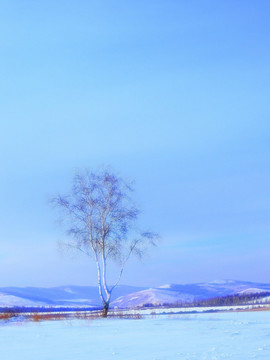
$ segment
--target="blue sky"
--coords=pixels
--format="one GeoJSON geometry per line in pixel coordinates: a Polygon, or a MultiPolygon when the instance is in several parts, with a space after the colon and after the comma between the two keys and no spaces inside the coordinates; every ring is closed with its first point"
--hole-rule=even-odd
{"type": "Polygon", "coordinates": [[[58,253],[57,240],[65,240],[65,236],[55,223],[56,215],[48,205],[48,199],[55,194],[68,192],[75,169],[87,167],[94,169],[107,163],[125,178],[135,179],[135,199],[142,209],[141,226],[159,232],[162,237],[159,247],[148,254],[142,263],[132,260],[126,270],[122,283],[138,285],[155,286],[165,283],[195,282],[226,278],[269,282],[270,228],[270,145],[269,101],[270,89],[270,6],[268,1],[155,1],[26,1],[0,1],[1,77],[0,95],[1,109],[0,147],[1,152],[0,203],[0,258],[1,286],[50,286],[66,284],[94,285],[96,281],[94,265],[79,255],[72,257],[58,253]]]}

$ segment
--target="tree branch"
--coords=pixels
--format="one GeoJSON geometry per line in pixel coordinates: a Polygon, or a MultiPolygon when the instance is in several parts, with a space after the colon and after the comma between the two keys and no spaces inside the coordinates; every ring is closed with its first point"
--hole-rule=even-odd
{"type": "Polygon", "coordinates": [[[123,260],[122,266],[120,270],[119,276],[117,281],[116,282],[112,287],[110,290],[110,295],[114,289],[119,283],[121,279],[125,265],[129,259],[131,255],[139,241],[138,239],[137,241],[135,241],[133,245],[132,245],[128,254],[124,261],[123,260]]]}

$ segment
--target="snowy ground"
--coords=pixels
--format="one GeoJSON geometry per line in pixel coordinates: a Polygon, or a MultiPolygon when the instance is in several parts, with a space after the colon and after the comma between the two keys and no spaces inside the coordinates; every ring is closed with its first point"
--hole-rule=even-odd
{"type": "Polygon", "coordinates": [[[113,319],[79,320],[49,321],[36,323],[31,322],[13,323],[1,323],[0,328],[0,359],[5,360],[87,360],[91,359],[104,360],[114,359],[121,360],[163,360],[168,359],[191,360],[220,360],[224,359],[237,360],[260,359],[270,359],[270,311],[258,311],[256,312],[230,312],[224,313],[162,316],[135,320],[113,319]]]}
{"type": "MultiPolygon", "coordinates": [[[[238,305],[220,306],[198,307],[192,306],[194,307],[161,307],[140,309],[136,309],[120,310],[119,312],[126,315],[131,314],[139,314],[143,316],[148,316],[153,314],[158,315],[178,314],[193,313],[215,312],[234,311],[242,310],[261,309],[270,309],[270,304],[259,304],[255,305],[251,304],[249,305],[238,305]]],[[[113,310],[117,313],[117,309],[113,310]]]]}

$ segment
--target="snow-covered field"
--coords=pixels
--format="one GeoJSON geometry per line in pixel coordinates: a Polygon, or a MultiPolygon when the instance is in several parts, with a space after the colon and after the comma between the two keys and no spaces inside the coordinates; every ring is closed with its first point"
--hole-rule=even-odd
{"type": "MultiPolygon", "coordinates": [[[[228,311],[250,310],[263,309],[268,309],[270,312],[270,304],[259,304],[255,305],[251,304],[249,305],[238,305],[220,306],[198,307],[192,306],[194,307],[160,307],[152,308],[138,309],[134,309],[120,310],[119,313],[125,315],[134,315],[138,314],[142,316],[161,315],[159,316],[175,314],[174,315],[180,314],[195,313],[221,312],[228,311]]],[[[117,308],[113,311],[117,314],[117,308]]]]}
{"type": "Polygon", "coordinates": [[[113,319],[80,320],[48,321],[35,323],[31,322],[4,323],[0,324],[0,359],[5,360],[87,360],[91,359],[106,360],[112,359],[135,360],[163,360],[168,359],[191,360],[219,360],[224,359],[237,360],[260,359],[270,359],[270,311],[258,311],[256,312],[230,312],[224,313],[168,316],[151,317],[137,320],[113,319]]]}

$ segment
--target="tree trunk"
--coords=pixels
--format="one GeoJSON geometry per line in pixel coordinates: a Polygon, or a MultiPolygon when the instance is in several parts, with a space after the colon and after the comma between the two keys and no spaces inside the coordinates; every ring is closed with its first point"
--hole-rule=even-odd
{"type": "Polygon", "coordinates": [[[107,318],[109,307],[109,302],[108,304],[107,302],[103,304],[103,306],[102,317],[107,318]]]}

